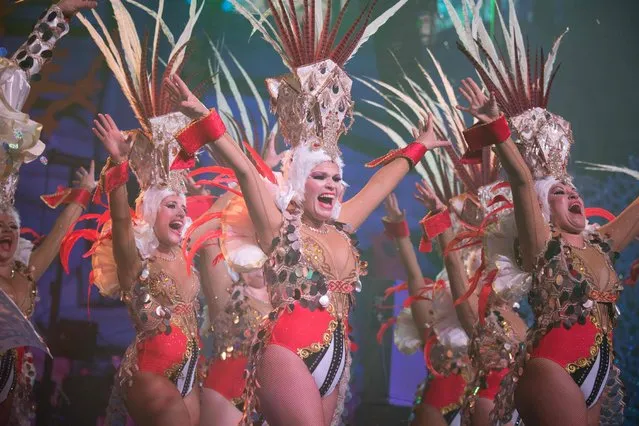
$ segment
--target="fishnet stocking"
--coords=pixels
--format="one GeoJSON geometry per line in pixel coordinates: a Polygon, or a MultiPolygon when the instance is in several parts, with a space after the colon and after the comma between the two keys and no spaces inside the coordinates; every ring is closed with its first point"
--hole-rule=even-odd
{"type": "Polygon", "coordinates": [[[257,369],[257,377],[260,387],[256,390],[260,403],[260,409],[270,426],[284,426],[288,425],[305,426],[324,426],[329,425],[337,402],[336,391],[323,400],[320,395],[314,380],[303,361],[294,353],[283,347],[275,345],[268,345],[265,349],[257,369]]]}

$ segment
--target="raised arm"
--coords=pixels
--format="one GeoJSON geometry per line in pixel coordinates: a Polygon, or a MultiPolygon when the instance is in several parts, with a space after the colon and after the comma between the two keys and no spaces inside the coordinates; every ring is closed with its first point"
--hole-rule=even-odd
{"type": "Polygon", "coordinates": [[[270,193],[261,177],[250,160],[244,153],[239,146],[225,130],[218,115],[214,110],[208,111],[204,105],[193,95],[186,85],[177,75],[173,75],[167,86],[172,95],[180,105],[180,110],[186,115],[196,121],[176,136],[178,141],[182,144],[183,148],[193,152],[208,143],[224,164],[234,170],[258,235],[258,240],[265,253],[270,251],[273,239],[278,235],[282,220],[282,215],[275,203],[274,197],[270,193]]]}
{"type": "MultiPolygon", "coordinates": [[[[444,264],[447,274],[453,301],[457,300],[465,294],[468,288],[468,278],[464,264],[459,250],[455,250],[443,256],[444,264]]],[[[444,211],[446,207],[425,180],[416,184],[417,192],[415,196],[426,208],[430,212],[436,213],[444,211]]],[[[459,320],[466,333],[470,336],[472,332],[477,319],[476,309],[470,302],[475,300],[475,295],[471,295],[467,300],[455,306],[456,313],[459,320]]],[[[443,253],[448,245],[454,238],[454,233],[452,229],[448,228],[436,238],[443,253]]]]}
{"type": "MultiPolygon", "coordinates": [[[[536,258],[543,250],[550,235],[549,228],[542,215],[539,201],[535,190],[533,177],[517,148],[511,138],[507,136],[506,140],[498,140],[486,141],[483,145],[496,144],[494,148],[507,175],[511,186],[517,227],[524,269],[530,271],[536,258]]],[[[472,127],[464,133],[466,138],[491,137],[497,138],[493,129],[499,126],[507,126],[505,119],[500,113],[494,95],[487,97],[472,79],[468,78],[463,80],[460,89],[463,96],[469,103],[468,107],[456,106],[460,110],[470,113],[482,123],[472,127]]]]}
{"type": "Polygon", "coordinates": [[[128,290],[142,269],[142,263],[136,246],[126,184],[128,173],[128,158],[131,146],[130,138],[125,136],[118,128],[112,118],[108,115],[99,114],[98,119],[94,121],[93,132],[103,144],[110,156],[102,173],[101,180],[102,189],[108,194],[112,228],[113,252],[116,263],[119,282],[123,290],[128,290]]]}
{"type": "MultiPolygon", "coordinates": [[[[391,193],[384,202],[387,215],[382,219],[387,235],[392,237],[398,250],[399,256],[407,275],[407,283],[410,296],[418,297],[424,289],[425,285],[424,280],[410,236],[409,230],[405,220],[405,214],[400,210],[396,196],[391,193]]],[[[425,300],[417,300],[411,304],[411,313],[416,326],[420,331],[420,335],[429,328],[427,324],[432,316],[428,314],[431,307],[429,302],[425,300]]]]}
{"type": "Polygon", "coordinates": [[[637,197],[622,213],[609,223],[600,228],[601,233],[608,236],[612,241],[612,249],[618,252],[622,250],[636,238],[639,237],[639,197],[637,197]]]}
{"type": "Polygon", "coordinates": [[[371,178],[361,191],[343,205],[339,220],[350,225],[356,230],[393,190],[410,169],[423,155],[427,150],[450,145],[449,141],[441,141],[436,138],[430,117],[423,117],[419,124],[419,129],[413,129],[414,142],[402,150],[395,152],[399,155],[390,156],[391,160],[371,178]]]}
{"type": "Polygon", "coordinates": [[[71,226],[79,217],[90,201],[91,193],[96,186],[95,177],[95,165],[92,160],[88,171],[81,167],[76,173],[77,180],[74,182],[75,188],[71,190],[65,198],[64,202],[68,204],[60,215],[56,220],[51,230],[38,247],[32,254],[29,260],[29,265],[33,271],[33,276],[36,281],[42,276],[59,253],[62,240],[71,226]]]}

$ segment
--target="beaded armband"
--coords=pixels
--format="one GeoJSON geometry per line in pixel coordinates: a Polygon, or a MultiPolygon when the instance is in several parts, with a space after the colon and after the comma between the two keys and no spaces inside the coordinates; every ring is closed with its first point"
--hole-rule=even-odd
{"type": "Polygon", "coordinates": [[[41,15],[33,30],[24,44],[15,53],[12,58],[25,73],[28,79],[32,79],[37,80],[41,69],[44,64],[51,59],[54,46],[59,39],[68,33],[69,29],[69,25],[60,8],[54,4],[41,15]]]}

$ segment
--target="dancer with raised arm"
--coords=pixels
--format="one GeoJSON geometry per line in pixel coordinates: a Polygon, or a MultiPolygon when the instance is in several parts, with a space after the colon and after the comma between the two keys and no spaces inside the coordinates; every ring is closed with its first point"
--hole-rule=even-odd
{"type": "MultiPolygon", "coordinates": [[[[97,5],[97,1],[77,0],[61,0],[43,13],[28,38],[10,58],[0,57],[0,139],[4,142],[0,152],[0,235],[0,287],[28,319],[33,314],[37,290],[36,283],[57,256],[62,241],[69,228],[88,205],[95,185],[93,162],[89,171],[82,168],[76,173],[76,187],[43,198],[46,204],[53,208],[63,204],[68,204],[56,221],[52,229],[35,251],[29,241],[20,237],[20,217],[14,206],[14,197],[18,182],[18,171],[21,165],[31,162],[41,155],[45,146],[39,139],[42,126],[21,111],[30,91],[32,78],[36,82],[42,67],[53,57],[52,52],[58,40],[68,33],[70,20],[80,9],[91,9],[97,5]]],[[[0,424],[30,424],[33,414],[32,392],[34,367],[31,354],[22,347],[0,353],[0,384],[0,424]]]]}
{"type": "MultiPolygon", "coordinates": [[[[197,120],[176,136],[188,154],[209,143],[222,160],[235,171],[262,249],[269,257],[266,263],[266,277],[274,309],[258,334],[258,338],[252,350],[246,392],[245,423],[250,422],[250,417],[259,396],[259,408],[269,424],[326,425],[339,420],[348,378],[350,355],[348,335],[348,316],[355,292],[361,290],[360,277],[366,269],[350,237],[352,230],[357,229],[426,151],[447,144],[435,137],[429,120],[424,120],[414,132],[415,141],[402,150],[397,150],[374,163],[385,166],[373,177],[361,192],[342,205],[337,198],[342,186],[343,164],[337,143],[340,135],[346,130],[344,119],[351,116],[352,102],[350,95],[351,81],[341,67],[359,45],[360,38],[349,37],[333,47],[337,25],[331,38],[328,31],[331,16],[327,12],[324,29],[318,38],[295,39],[284,47],[290,54],[283,57],[293,74],[267,81],[281,133],[292,148],[284,158],[281,184],[273,193],[235,142],[229,138],[216,112],[207,110],[178,78],[173,79],[175,97],[181,102],[184,113],[197,120]]],[[[370,14],[370,10],[363,10],[362,19],[370,14]]],[[[363,19],[362,31],[366,28],[367,19],[363,19]]],[[[307,10],[306,17],[315,16],[307,10]]],[[[271,9],[278,17],[280,11],[271,9]]]]}
{"type": "MultiPolygon", "coordinates": [[[[171,48],[164,74],[160,74],[158,39],[163,22],[160,9],[154,16],[156,29],[150,56],[151,68],[147,69],[147,45],[140,44],[132,18],[120,2],[111,1],[119,30],[129,34],[128,43],[122,37],[122,45],[116,45],[109,34],[100,35],[99,30],[85,18],[81,20],[105,57],[141,125],[141,129],[122,133],[109,115],[100,114],[94,122],[94,132],[110,156],[102,172],[100,189],[109,197],[110,221],[105,224],[92,250],[92,259],[94,283],[103,295],[121,298],[127,307],[136,331],[135,339],[127,349],[117,374],[107,413],[107,424],[119,423],[127,413],[139,425],[199,425],[199,380],[197,376],[197,364],[200,349],[197,318],[198,306],[197,298],[200,288],[198,275],[189,267],[180,246],[191,221],[187,216],[185,192],[186,169],[195,163],[176,156],[180,148],[173,136],[189,119],[176,110],[176,104],[170,100],[165,86],[171,73],[180,71],[183,65],[184,49],[203,3],[192,2],[183,32],[178,39],[171,34],[166,37],[179,42],[171,48]],[[126,184],[131,168],[141,188],[133,215],[129,206],[126,184]]],[[[106,28],[99,15],[94,13],[99,28],[106,28]]]]}
{"type": "Polygon", "coordinates": [[[490,93],[487,97],[472,79],[463,80],[460,90],[470,105],[460,108],[474,115],[483,124],[468,131],[466,136],[472,151],[491,146],[499,156],[512,188],[522,269],[532,274],[532,284],[528,297],[536,319],[511,371],[503,381],[493,414],[496,420],[503,423],[508,421],[515,406],[526,424],[619,424],[619,420],[599,418],[603,399],[616,406],[611,412],[622,417],[623,405],[618,369],[613,363],[612,338],[617,312],[615,304],[622,286],[613,268],[615,255],[639,234],[639,198],[626,208],[616,219],[598,229],[587,225],[583,203],[567,172],[568,157],[573,138],[569,123],[546,109],[552,78],[551,72],[559,41],[555,45],[546,63],[542,56],[541,69],[531,71],[517,22],[511,19],[508,36],[515,45],[512,60],[494,56],[488,65],[479,52],[496,52],[489,38],[474,42],[465,31],[463,40],[471,40],[472,45],[462,42],[462,51],[473,61],[490,93]],[[507,118],[515,132],[517,143],[511,140],[507,118]]]}

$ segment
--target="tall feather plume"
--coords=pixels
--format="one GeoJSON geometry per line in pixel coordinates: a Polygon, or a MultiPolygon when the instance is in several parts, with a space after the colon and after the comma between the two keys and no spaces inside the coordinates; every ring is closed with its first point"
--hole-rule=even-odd
{"type": "MultiPolygon", "coordinates": [[[[324,17],[324,21],[322,26],[321,35],[319,39],[318,45],[314,59],[318,60],[326,49],[328,41],[330,26],[332,7],[332,0],[328,0],[324,17]]],[[[321,7],[317,8],[321,10],[321,7]]]]}
{"type": "Polygon", "coordinates": [[[302,59],[303,50],[302,45],[302,35],[299,22],[296,13],[295,5],[293,0],[289,0],[288,4],[290,9],[285,9],[284,4],[280,0],[280,5],[282,9],[284,9],[286,13],[291,15],[290,20],[291,24],[287,24],[286,30],[289,31],[292,46],[295,52],[295,56],[293,59],[295,63],[299,63],[302,59]]]}
{"type": "Polygon", "coordinates": [[[377,2],[376,0],[373,0],[370,4],[369,8],[363,23],[356,32],[351,38],[340,53],[337,59],[338,63],[345,63],[348,58],[351,57],[351,54],[359,43],[364,33],[369,27],[369,23],[372,12],[377,2]]]}
{"type": "Polygon", "coordinates": [[[348,44],[355,40],[354,34],[356,34],[355,31],[358,27],[363,17],[366,17],[363,24],[364,28],[367,24],[367,21],[370,16],[370,12],[372,12],[372,6],[373,8],[377,0],[372,0],[367,3],[365,7],[360,13],[356,19],[351,25],[342,38],[342,39],[333,50],[331,54],[331,57],[336,63],[341,64],[342,62],[340,61],[342,53],[344,52],[348,44]]]}
{"type": "Polygon", "coordinates": [[[333,26],[326,44],[325,49],[321,54],[322,58],[329,56],[331,50],[336,38],[339,28],[340,27],[347,8],[350,3],[350,0],[346,0],[343,5],[339,12],[335,23],[333,26]]]}
{"type": "Polygon", "coordinates": [[[203,7],[204,1],[193,0],[189,9],[189,17],[177,42],[162,18],[165,0],[160,0],[155,11],[133,0],[124,1],[139,8],[154,19],[154,29],[151,50],[151,67],[149,73],[149,39],[147,34],[142,44],[133,19],[121,0],[110,0],[118,29],[116,41],[112,38],[103,21],[94,9],[92,13],[102,33],[82,15],[77,15],[102,53],[133,110],[144,131],[150,132],[149,118],[168,113],[173,105],[169,101],[164,86],[169,75],[182,69],[186,45],[203,7]],[[159,54],[159,39],[160,33],[164,34],[172,48],[162,79],[158,80],[159,74],[158,65],[160,61],[159,54]]]}
{"type": "Polygon", "coordinates": [[[456,10],[448,0],[444,0],[447,9],[459,38],[458,47],[471,62],[477,71],[487,90],[495,94],[497,101],[504,113],[509,117],[515,116],[533,107],[546,107],[553,79],[559,67],[554,67],[557,50],[565,32],[559,36],[553,45],[551,52],[546,61],[542,51],[540,61],[536,53],[534,68],[531,72],[530,48],[524,41],[513,0],[509,0],[508,22],[507,25],[498,6],[497,13],[501,26],[507,54],[497,53],[496,43],[485,30],[479,10],[479,3],[472,0],[465,0],[472,12],[470,27],[464,25],[456,10]]]}

